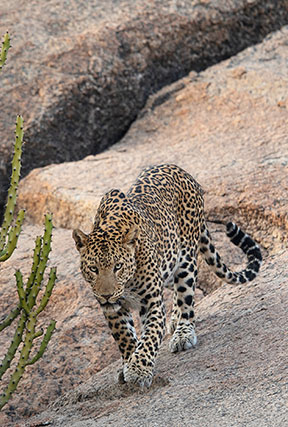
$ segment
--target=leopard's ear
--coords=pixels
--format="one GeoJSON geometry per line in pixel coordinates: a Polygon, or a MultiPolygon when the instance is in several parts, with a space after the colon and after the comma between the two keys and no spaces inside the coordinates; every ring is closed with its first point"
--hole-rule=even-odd
{"type": "Polygon", "coordinates": [[[137,226],[136,225],[132,225],[129,231],[123,236],[123,240],[122,240],[124,244],[135,246],[139,234],[139,230],[137,226]]]}
{"type": "Polygon", "coordinates": [[[72,236],[75,241],[76,247],[79,252],[83,247],[85,247],[87,244],[88,240],[88,236],[79,229],[75,229],[73,232],[72,236]]]}

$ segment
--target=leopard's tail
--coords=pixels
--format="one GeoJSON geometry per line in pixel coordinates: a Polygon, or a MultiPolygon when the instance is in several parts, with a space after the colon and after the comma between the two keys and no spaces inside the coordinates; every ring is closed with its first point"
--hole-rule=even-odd
{"type": "Polygon", "coordinates": [[[226,233],[232,243],[240,248],[247,255],[248,261],[246,268],[239,272],[233,272],[223,263],[219,254],[213,245],[210,234],[205,223],[202,225],[199,247],[200,251],[206,262],[219,278],[230,284],[235,284],[244,283],[253,280],[259,271],[262,261],[262,257],[260,249],[254,240],[240,229],[236,224],[229,222],[226,226],[226,233]]]}

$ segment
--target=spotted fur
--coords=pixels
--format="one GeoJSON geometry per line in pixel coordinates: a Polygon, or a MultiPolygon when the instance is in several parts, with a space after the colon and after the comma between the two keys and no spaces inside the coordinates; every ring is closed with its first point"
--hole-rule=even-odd
{"type": "Polygon", "coordinates": [[[222,261],[212,242],[203,214],[203,193],[198,183],[185,171],[174,165],[161,165],[146,169],[138,178],[126,195],[119,190],[111,190],[102,198],[96,216],[92,232],[88,236],[79,230],[74,230],[73,235],[81,260],[81,270],[84,277],[91,285],[94,294],[101,306],[113,336],[117,343],[123,359],[123,373],[124,381],[149,386],[152,380],[155,359],[165,332],[165,310],[163,302],[163,287],[168,286],[174,288],[174,303],[170,326],[171,337],[169,349],[173,352],[189,349],[196,344],[194,300],[194,295],[197,278],[197,257],[198,249],[218,277],[229,283],[239,284],[252,280],[259,271],[262,259],[260,250],[256,243],[236,225],[232,223],[227,224],[227,234],[233,244],[240,247],[249,259],[246,269],[240,272],[232,272],[222,261]],[[139,311],[142,324],[141,338],[137,338],[131,313],[131,308],[139,311]]]}

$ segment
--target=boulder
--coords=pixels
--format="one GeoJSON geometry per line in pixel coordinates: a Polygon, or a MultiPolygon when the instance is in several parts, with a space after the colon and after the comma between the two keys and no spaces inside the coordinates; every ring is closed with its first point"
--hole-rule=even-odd
{"type": "MultiPolygon", "coordinates": [[[[43,213],[53,211],[55,226],[50,265],[58,267],[58,280],[49,303],[38,324],[46,326],[51,318],[57,319],[57,328],[42,359],[27,369],[17,392],[0,416],[0,424],[5,426],[16,422],[20,425],[91,426],[97,425],[142,426],[191,425],[191,418],[195,425],[284,425],[287,411],[287,306],[287,186],[287,139],[288,99],[287,58],[288,26],[268,36],[261,43],[201,72],[193,72],[151,96],[123,139],[101,154],[91,155],[80,161],[48,166],[34,170],[20,182],[19,207],[26,207],[26,222],[16,250],[11,259],[1,265],[0,278],[1,311],[5,316],[17,301],[14,270],[19,267],[26,277],[30,269],[34,236],[42,233],[43,213]],[[117,371],[120,365],[119,354],[92,293],[80,275],[78,254],[71,236],[71,229],[77,227],[90,231],[97,206],[103,193],[113,187],[121,187],[125,192],[145,165],[172,161],[184,168],[196,178],[205,190],[206,217],[217,246],[230,266],[240,270],[246,261],[223,235],[223,222],[234,220],[255,237],[262,247],[265,262],[258,278],[249,284],[237,287],[223,285],[201,265],[197,298],[197,326],[199,345],[193,350],[173,355],[168,352],[167,336],[157,362],[155,379],[151,389],[143,392],[117,383],[117,371]],[[38,417],[25,421],[25,417],[44,410],[48,405],[53,407],[38,417]]],[[[66,50],[61,48],[64,61],[55,62],[55,74],[68,80],[74,76],[64,72],[66,50]]],[[[257,7],[264,4],[276,8],[282,2],[255,2],[237,2],[239,7],[257,7]]],[[[0,350],[1,356],[11,339],[11,332],[0,336],[0,350]]],[[[67,26],[65,14],[54,19],[54,29],[67,26]]],[[[56,132],[64,136],[65,120],[56,122],[51,119],[56,132]]],[[[202,3],[193,11],[210,12],[212,7],[209,2],[202,3]]],[[[218,6],[230,12],[233,2],[219,2],[218,6]]],[[[32,134],[40,138],[45,125],[39,118],[39,132],[32,134]]],[[[77,31],[84,34],[85,30],[74,17],[77,31]]],[[[51,85],[43,113],[55,89],[51,85]]],[[[31,5],[31,16],[40,3],[31,5]]],[[[71,41],[70,58],[76,54],[71,41]]],[[[131,35],[137,26],[135,21],[131,26],[131,35]]],[[[90,23],[89,8],[84,14],[90,23]]],[[[31,119],[31,130],[37,122],[31,119]]],[[[184,12],[188,3],[182,2],[184,12]]],[[[179,12],[182,6],[177,2],[179,12]]]]}
{"type": "Polygon", "coordinates": [[[32,3],[26,0],[19,5],[13,0],[1,6],[3,32],[7,29],[11,32],[13,48],[9,54],[7,65],[1,76],[0,96],[1,112],[0,135],[0,209],[4,202],[10,174],[9,161],[12,155],[13,127],[17,112],[23,114],[25,121],[25,152],[23,158],[23,177],[32,169],[48,164],[80,159],[90,154],[98,153],[121,138],[135,119],[150,94],[193,70],[200,70],[234,54],[251,44],[261,41],[265,35],[288,22],[288,8],[286,0],[233,0],[228,3],[222,0],[199,2],[168,0],[164,2],[144,0],[115,2],[111,0],[102,2],[86,1],[84,6],[76,2],[69,2],[69,6],[56,0],[49,1],[49,8],[44,0],[32,3]]]}
{"type": "Polygon", "coordinates": [[[261,44],[247,49],[237,55],[198,74],[194,72],[149,98],[144,110],[121,141],[99,155],[89,156],[82,161],[49,166],[33,170],[20,184],[19,205],[27,210],[28,217],[33,224],[41,222],[45,211],[53,211],[55,226],[70,228],[80,227],[89,232],[99,201],[104,192],[114,187],[119,187],[125,192],[142,169],[148,165],[167,162],[177,163],[194,176],[205,190],[206,214],[208,219],[220,221],[236,220],[259,240],[264,248],[272,250],[287,241],[288,218],[286,201],[288,160],[287,153],[288,88],[287,61],[288,26],[268,37],[261,44]]]}
{"type": "MultiPolygon", "coordinates": [[[[16,393],[0,414],[0,425],[5,426],[16,417],[18,419],[41,411],[59,395],[89,379],[91,375],[119,358],[118,350],[108,329],[103,315],[91,291],[82,278],[79,268],[78,253],[74,247],[71,231],[58,229],[53,232],[52,250],[50,258],[49,267],[56,266],[58,278],[49,302],[39,318],[38,330],[43,326],[45,331],[51,319],[56,319],[56,329],[42,358],[34,365],[27,367],[16,393]]],[[[36,226],[25,226],[19,238],[18,247],[10,259],[1,265],[0,278],[0,311],[3,318],[17,305],[18,299],[14,274],[16,269],[20,269],[25,279],[29,275],[32,261],[35,236],[43,234],[43,230],[36,226]]],[[[5,329],[0,336],[0,356],[1,360],[6,352],[16,327],[14,322],[11,326],[5,329]]],[[[1,382],[1,391],[9,379],[9,375],[5,374],[1,382]]],[[[36,350],[40,344],[35,343],[36,350]]],[[[43,283],[47,284],[47,276],[43,283]]],[[[35,347],[31,354],[35,354],[35,347]]]]}
{"type": "MultiPolygon", "coordinates": [[[[46,409],[49,404],[66,392],[89,380],[91,376],[119,358],[118,348],[113,339],[101,310],[89,286],[82,277],[79,267],[79,257],[72,238],[72,230],[55,229],[53,233],[52,250],[43,286],[47,283],[48,270],[52,266],[57,266],[57,280],[51,297],[48,304],[39,317],[37,330],[46,329],[51,319],[56,319],[56,329],[42,358],[34,365],[27,367],[15,394],[0,414],[0,426],[6,426],[11,422],[40,412],[46,409]]],[[[10,259],[1,266],[0,277],[0,303],[1,321],[17,304],[18,300],[16,284],[14,274],[16,269],[20,269],[24,277],[24,284],[30,273],[35,237],[43,234],[43,230],[38,226],[25,226],[19,238],[18,247],[10,259]]],[[[16,327],[17,320],[0,334],[0,360],[5,356],[16,327]]],[[[1,391],[10,379],[8,372],[3,377],[1,384],[1,391]]],[[[167,290],[166,294],[168,313],[170,312],[172,298],[167,290]]],[[[195,300],[199,301],[204,296],[198,289],[195,300]]],[[[34,355],[40,344],[36,342],[30,354],[34,355]]],[[[137,329],[139,333],[139,319],[135,317],[137,329]]],[[[15,368],[15,363],[11,366],[15,368]]]]}
{"type": "Polygon", "coordinates": [[[172,355],[168,349],[168,336],[163,344],[156,365],[156,374],[150,389],[142,391],[117,383],[117,371],[121,365],[118,361],[94,375],[84,384],[60,397],[50,408],[38,417],[29,420],[29,424],[23,423],[19,426],[44,425],[82,427],[93,427],[107,425],[116,425],[120,427],[173,426],[230,426],[284,426],[287,421],[287,360],[288,344],[287,335],[288,323],[287,316],[288,280],[287,269],[288,255],[287,251],[282,251],[265,263],[261,273],[255,281],[238,287],[226,285],[204,299],[197,305],[198,319],[198,345],[195,349],[172,355]]]}

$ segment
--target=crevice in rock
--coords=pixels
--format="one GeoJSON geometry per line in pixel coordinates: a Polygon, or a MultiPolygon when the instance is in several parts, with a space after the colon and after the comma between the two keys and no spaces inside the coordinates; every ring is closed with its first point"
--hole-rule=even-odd
{"type": "MultiPolygon", "coordinates": [[[[23,159],[22,177],[36,167],[41,167],[48,164],[79,160],[90,154],[97,154],[118,141],[124,136],[143,108],[149,96],[169,84],[178,80],[193,70],[198,72],[236,54],[247,47],[262,41],[266,35],[280,28],[288,22],[288,8],[286,0],[273,1],[256,0],[252,2],[243,2],[228,9],[220,2],[215,5],[200,3],[192,7],[177,10],[173,13],[151,10],[135,17],[114,28],[105,28],[96,34],[88,33],[75,40],[74,49],[49,59],[60,77],[60,82],[55,82],[55,89],[50,89],[51,75],[42,75],[33,83],[34,87],[44,87],[48,95],[47,105],[28,124],[25,135],[26,144],[23,159]],[[86,58],[86,66],[83,61],[75,62],[75,56],[81,48],[81,59],[86,58]]],[[[3,198],[6,193],[10,171],[9,166],[0,179],[2,189],[0,203],[3,207],[3,198]]]]}

